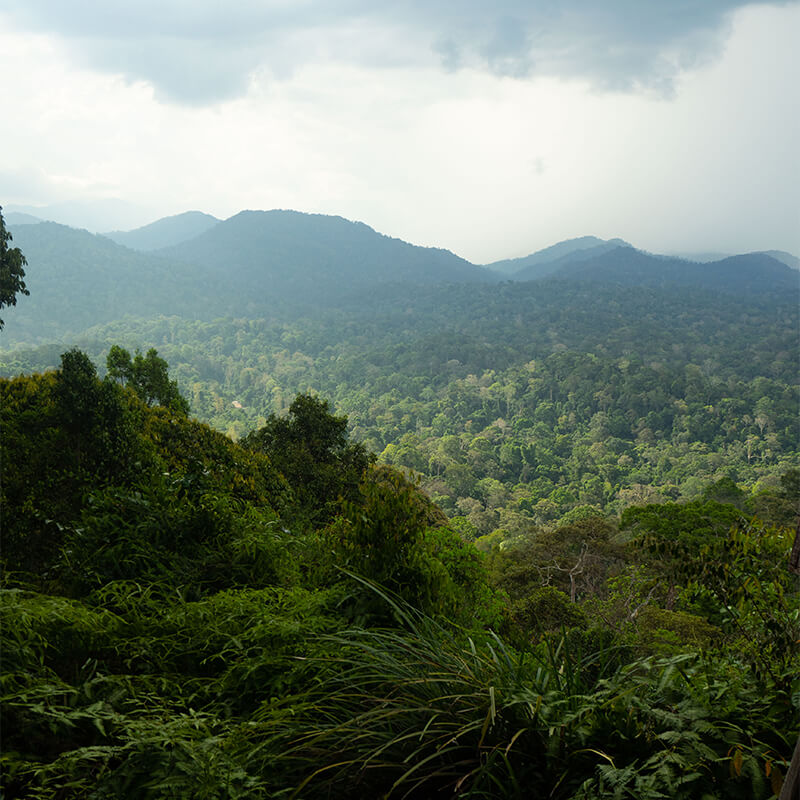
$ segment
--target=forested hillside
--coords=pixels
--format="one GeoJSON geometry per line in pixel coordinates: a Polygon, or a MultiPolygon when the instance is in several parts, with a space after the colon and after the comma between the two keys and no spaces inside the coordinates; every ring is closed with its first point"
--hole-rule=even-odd
{"type": "Polygon", "coordinates": [[[14,244],[22,250],[28,261],[27,281],[32,295],[15,310],[14,324],[5,331],[3,345],[59,341],[76,335],[91,325],[118,319],[128,314],[143,315],[166,313],[186,313],[189,309],[185,300],[196,297],[197,292],[187,287],[169,264],[152,256],[122,247],[108,239],[51,222],[14,226],[14,244]]]}
{"type": "Polygon", "coordinates": [[[495,273],[470,263],[445,250],[418,247],[377,233],[366,225],[334,217],[287,211],[250,212],[216,223],[208,216],[166,219],[132,232],[129,238],[115,233],[115,240],[51,222],[13,226],[13,237],[32,265],[29,276],[31,297],[15,314],[15,325],[7,330],[0,346],[40,344],[72,337],[88,327],[128,316],[147,317],[171,313],[190,319],[212,320],[218,316],[275,317],[286,319],[328,307],[357,292],[372,291],[387,284],[438,285],[457,282],[491,282],[500,279],[495,273]],[[173,241],[172,246],[152,250],[157,239],[173,241]],[[190,229],[197,234],[184,240],[190,229]]]}
{"type": "MultiPolygon", "coordinates": [[[[601,286],[554,280],[532,283],[421,289],[397,288],[355,299],[340,310],[291,322],[231,319],[205,323],[174,318],[120,322],[92,330],[75,340],[101,364],[113,342],[157,348],[170,363],[195,415],[237,439],[287,407],[297,392],[319,392],[349,416],[353,433],[384,461],[422,473],[426,487],[450,516],[463,518],[472,536],[510,537],[530,525],[550,524],[572,510],[614,512],[643,499],[694,499],[704,484],[727,476],[755,490],[773,486],[788,467],[798,466],[797,303],[791,296],[706,293],[696,289],[601,286]]],[[[2,369],[6,375],[58,366],[59,346],[6,355],[2,369]]]]}

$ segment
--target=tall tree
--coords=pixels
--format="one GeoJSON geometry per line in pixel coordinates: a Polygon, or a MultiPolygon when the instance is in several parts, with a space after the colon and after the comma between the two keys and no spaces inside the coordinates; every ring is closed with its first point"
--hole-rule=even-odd
{"type": "MultiPolygon", "coordinates": [[[[18,294],[30,295],[24,281],[25,273],[24,267],[28,263],[19,248],[10,248],[8,243],[12,240],[11,233],[6,229],[2,214],[2,208],[0,205],[0,308],[11,305],[16,305],[18,294]]],[[[0,331],[4,326],[4,322],[0,318],[0,331]]]]}
{"type": "Polygon", "coordinates": [[[167,362],[158,356],[157,351],[152,347],[144,357],[138,349],[132,359],[128,350],[114,344],[108,353],[107,362],[108,376],[124,385],[129,385],[148,406],[160,405],[185,415],[189,412],[188,401],[181,395],[176,381],[170,381],[167,362]]]}
{"type": "Polygon", "coordinates": [[[374,459],[361,444],[348,442],[347,417],[339,417],[330,413],[328,402],[308,394],[296,396],[286,417],[269,416],[264,427],[245,436],[240,443],[247,449],[267,454],[273,464],[287,479],[301,502],[315,518],[327,522],[336,512],[339,498],[357,502],[359,495],[358,488],[367,467],[374,459]]]}

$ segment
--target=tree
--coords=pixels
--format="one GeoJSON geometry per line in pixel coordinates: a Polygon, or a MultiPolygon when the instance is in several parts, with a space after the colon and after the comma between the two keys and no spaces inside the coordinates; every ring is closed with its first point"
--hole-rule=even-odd
{"type": "Polygon", "coordinates": [[[128,351],[115,344],[109,351],[106,362],[109,377],[131,388],[148,406],[160,405],[185,415],[189,413],[189,405],[185,398],[181,395],[176,382],[169,379],[167,362],[159,356],[153,347],[143,357],[138,348],[133,359],[128,351]]]}
{"type": "MultiPolygon", "coordinates": [[[[30,295],[24,281],[25,273],[24,266],[28,263],[19,248],[9,248],[8,244],[12,239],[11,233],[7,231],[2,215],[2,208],[0,205],[0,308],[11,305],[16,305],[18,294],[30,295]]],[[[4,322],[0,318],[0,331],[4,326],[4,322]]]]}
{"type": "Polygon", "coordinates": [[[76,348],[63,353],[54,395],[60,423],[67,436],[68,449],[72,454],[73,466],[103,476],[103,480],[119,480],[132,471],[141,471],[142,465],[133,466],[141,457],[136,429],[135,412],[121,388],[108,380],[102,381],[98,379],[95,366],[87,354],[76,348]]]}
{"type": "Polygon", "coordinates": [[[494,561],[495,583],[508,593],[512,601],[522,600],[541,586],[553,586],[568,596],[572,603],[605,592],[607,578],[621,571],[628,557],[623,547],[613,541],[614,527],[602,517],[591,517],[578,520],[550,531],[540,531],[522,538],[518,542],[496,554],[494,561]]]}
{"type": "Polygon", "coordinates": [[[639,507],[629,507],[621,514],[620,529],[633,531],[637,544],[647,556],[651,564],[669,580],[669,590],[665,608],[672,610],[675,600],[678,586],[702,578],[711,560],[723,557],[729,531],[743,520],[741,512],[733,505],[720,503],[714,500],[680,503],[655,504],[639,507]],[[704,558],[697,558],[700,552],[705,552],[704,558]]]}
{"type": "Polygon", "coordinates": [[[300,394],[292,402],[287,416],[281,417],[271,414],[262,428],[245,436],[241,442],[245,449],[265,453],[273,464],[286,478],[307,512],[316,519],[327,521],[335,514],[338,500],[342,498],[353,502],[359,500],[359,488],[365,469],[375,459],[361,444],[349,443],[347,433],[347,417],[330,414],[328,402],[307,394],[300,394]]]}
{"type": "Polygon", "coordinates": [[[63,426],[76,441],[76,449],[80,457],[82,439],[87,435],[94,426],[100,405],[101,385],[96,374],[96,368],[87,354],[76,348],[61,354],[61,368],[56,393],[58,404],[61,414],[63,426]]]}

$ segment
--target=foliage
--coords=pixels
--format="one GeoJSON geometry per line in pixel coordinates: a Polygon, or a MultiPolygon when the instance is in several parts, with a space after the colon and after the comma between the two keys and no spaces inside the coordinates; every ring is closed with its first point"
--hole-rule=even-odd
{"type": "Polygon", "coordinates": [[[287,509],[294,501],[294,491],[265,454],[235,446],[228,437],[194,420],[187,420],[177,417],[165,408],[152,408],[144,419],[143,428],[146,437],[156,448],[161,472],[181,483],[209,492],[229,494],[236,500],[260,506],[268,505],[277,510],[287,509]]]}
{"type": "Polygon", "coordinates": [[[222,592],[201,601],[186,604],[176,592],[117,581],[83,602],[9,590],[0,592],[4,662],[2,716],[4,734],[3,789],[7,796],[47,798],[127,796],[248,797],[265,783],[263,777],[249,773],[233,747],[241,724],[236,714],[248,713],[291,686],[296,655],[313,650],[314,637],[337,626],[325,613],[331,601],[327,594],[275,589],[222,592]]]}
{"type": "Polygon", "coordinates": [[[621,545],[614,541],[615,528],[607,521],[598,517],[589,517],[548,531],[538,532],[515,540],[507,547],[493,556],[493,566],[497,582],[515,600],[527,596],[533,587],[553,586],[566,594],[573,603],[580,598],[603,593],[606,581],[622,569],[630,556],[621,545]]]}
{"type": "Polygon", "coordinates": [[[670,604],[674,601],[675,585],[694,579],[705,570],[705,564],[695,557],[700,552],[720,559],[728,531],[742,520],[741,514],[736,507],[711,500],[705,502],[699,501],[683,504],[668,503],[661,505],[652,504],[644,507],[630,507],[622,513],[620,525],[623,530],[632,529],[639,534],[641,547],[653,558],[658,560],[660,570],[670,582],[670,604]]]}
{"type": "MultiPolygon", "coordinates": [[[[2,213],[2,207],[0,207],[0,309],[10,305],[17,305],[17,294],[30,295],[24,280],[27,261],[19,248],[10,248],[8,244],[13,238],[6,228],[2,213]]],[[[4,326],[4,322],[0,318],[0,331],[4,326]]]]}
{"type": "Polygon", "coordinates": [[[128,351],[115,344],[109,351],[106,362],[109,377],[131,387],[142,400],[149,406],[154,404],[163,406],[179,413],[188,414],[189,410],[188,402],[179,392],[177,382],[169,380],[167,362],[158,356],[156,349],[151,348],[144,357],[138,349],[133,359],[128,351]]]}
{"type": "MultiPolygon", "coordinates": [[[[529,491],[464,469],[496,446],[502,464],[518,464],[513,437],[525,428],[526,404],[510,415],[517,431],[497,417],[467,447],[441,410],[426,421],[440,432],[427,468],[475,490],[453,502],[454,523],[422,492],[417,479],[390,466],[371,464],[365,447],[348,440],[348,420],[314,395],[302,394],[240,444],[173,408],[149,405],[131,388],[99,377],[85,352],[64,352],[58,372],[0,381],[4,574],[0,592],[2,795],[28,798],[141,797],[349,797],[356,791],[368,796],[550,797],[560,800],[596,797],[768,798],[778,791],[795,739],[800,668],[800,585],[785,567],[793,532],[783,524],[797,504],[796,473],[764,480],[753,497],[728,474],[697,485],[693,501],[632,504],[619,520],[591,512],[609,506],[582,502],[579,483],[552,484],[553,524],[537,525],[529,491]],[[488,524],[479,515],[495,516],[498,546],[485,557],[470,543],[488,524]],[[773,515],[765,521],[751,517],[755,499],[773,515]]],[[[562,425],[553,415],[583,400],[577,383],[557,407],[544,397],[533,407],[534,425],[562,425]]],[[[592,413],[592,441],[616,452],[609,420],[592,413]]],[[[491,409],[515,398],[477,383],[491,409]]],[[[549,363],[566,382],[581,358],[549,363]]],[[[554,441],[559,458],[573,458],[565,442],[554,441]]]]}
{"type": "Polygon", "coordinates": [[[362,476],[371,459],[363,445],[347,442],[347,418],[330,414],[328,402],[309,395],[298,395],[290,406],[286,417],[270,416],[263,427],[247,435],[241,443],[245,449],[266,454],[271,462],[296,489],[298,499],[317,521],[324,521],[333,517],[339,500],[355,500],[362,476]]]}
{"type": "Polygon", "coordinates": [[[296,797],[335,797],[343,786],[369,796],[430,797],[445,792],[465,797],[504,798],[543,796],[558,798],[617,797],[746,798],[771,796],[792,739],[782,734],[789,707],[765,703],[758,679],[722,659],[686,655],[658,661],[642,660],[619,666],[611,652],[576,653],[565,642],[546,642],[522,654],[508,648],[495,636],[472,639],[398,606],[406,630],[347,630],[331,640],[342,652],[322,659],[319,668],[325,678],[320,686],[290,700],[295,715],[279,717],[277,735],[273,709],[264,711],[251,748],[262,772],[268,752],[272,767],[293,776],[296,797]]]}
{"type": "Polygon", "coordinates": [[[578,605],[572,602],[567,594],[552,586],[541,586],[518,598],[511,607],[511,615],[516,626],[529,637],[536,637],[544,632],[558,631],[564,628],[579,627],[588,627],[588,618],[578,605]]]}
{"type": "MultiPolygon", "coordinates": [[[[345,502],[342,515],[327,528],[326,538],[332,546],[338,564],[362,577],[379,584],[415,606],[431,613],[442,613],[454,618],[468,618],[480,608],[480,616],[487,621],[495,619],[499,609],[488,586],[486,573],[479,554],[441,524],[447,519],[432,512],[435,508],[406,477],[391,468],[371,468],[360,487],[360,497],[357,503],[345,502]]],[[[386,607],[376,603],[372,592],[359,592],[356,614],[381,615],[386,607]]]]}
{"type": "MultiPolygon", "coordinates": [[[[285,509],[292,492],[264,456],[243,451],[224,436],[163,408],[149,409],[134,395],[109,380],[99,381],[87,356],[76,349],[64,354],[60,372],[0,382],[3,430],[3,558],[7,569],[28,574],[36,585],[60,585],[60,591],[78,592],[77,587],[127,577],[190,583],[203,573],[192,572],[207,554],[216,573],[227,571],[226,585],[248,558],[274,560],[274,542],[278,519],[272,508],[285,509]],[[181,577],[183,561],[196,565],[181,577]]],[[[275,571],[262,563],[262,579],[275,571]]]]}
{"type": "Polygon", "coordinates": [[[687,649],[693,651],[703,651],[711,648],[720,639],[720,631],[700,616],[681,611],[668,610],[654,606],[645,606],[636,617],[637,641],[640,648],[649,653],[656,652],[669,655],[676,650],[687,649]]]}
{"type": "Polygon", "coordinates": [[[62,542],[60,559],[53,567],[60,583],[68,592],[81,596],[110,582],[124,580],[181,587],[186,597],[201,596],[232,586],[261,586],[284,582],[291,573],[287,543],[278,533],[276,517],[267,509],[257,509],[222,495],[214,495],[184,478],[171,483],[159,482],[133,490],[111,489],[90,494],[80,519],[67,530],[62,542]]]}
{"type": "Polygon", "coordinates": [[[3,506],[3,557],[10,568],[36,573],[46,579],[63,532],[78,516],[84,493],[90,486],[132,482],[156,467],[152,451],[137,429],[143,410],[116,386],[97,380],[92,362],[80,351],[68,351],[63,358],[60,372],[0,382],[0,392],[3,435],[0,445],[4,467],[1,495],[3,506]]]}

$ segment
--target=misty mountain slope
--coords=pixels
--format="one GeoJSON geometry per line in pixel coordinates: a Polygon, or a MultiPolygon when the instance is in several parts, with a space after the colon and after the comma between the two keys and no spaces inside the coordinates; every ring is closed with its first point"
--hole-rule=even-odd
{"type": "Polygon", "coordinates": [[[558,279],[585,280],[631,286],[665,287],[670,285],[695,286],[713,290],[742,293],[783,292],[796,292],[800,286],[800,275],[785,264],[767,255],[758,253],[739,255],[713,262],[699,263],[673,258],[648,254],[630,247],[620,247],[587,260],[564,265],[553,276],[558,279]]]}
{"type": "Polygon", "coordinates": [[[161,255],[198,266],[198,275],[222,274],[226,277],[219,289],[224,295],[241,294],[241,286],[248,286],[250,304],[262,302],[266,298],[303,304],[324,303],[358,290],[387,283],[408,282],[423,284],[496,281],[499,277],[445,250],[419,247],[378,233],[367,225],[337,217],[288,211],[244,211],[192,240],[160,251],[161,255]]]}
{"type": "Polygon", "coordinates": [[[21,249],[27,260],[25,281],[31,295],[19,298],[17,305],[8,313],[2,337],[5,345],[15,342],[37,342],[57,339],[69,332],[80,331],[90,326],[129,315],[153,315],[161,313],[177,313],[188,309],[185,300],[189,289],[168,262],[123,247],[103,237],[51,222],[10,226],[13,237],[13,245],[21,249]]]}
{"type": "Polygon", "coordinates": [[[288,212],[244,212],[179,245],[147,253],[127,248],[105,237],[54,223],[12,226],[14,245],[20,247],[28,260],[26,282],[30,292],[8,316],[3,345],[49,341],[125,316],[153,317],[164,314],[206,320],[221,316],[260,317],[311,311],[356,291],[365,292],[390,283],[434,284],[495,281],[497,276],[446,251],[416,246],[378,234],[368,226],[339,218],[288,212]]]}
{"type": "Polygon", "coordinates": [[[27,213],[11,211],[6,213],[4,210],[3,215],[5,223],[9,226],[14,225],[22,225],[37,224],[43,222],[43,219],[27,213]]]}
{"type": "Polygon", "coordinates": [[[119,244],[135,250],[146,251],[156,250],[178,244],[201,234],[218,224],[220,220],[213,216],[199,211],[190,211],[177,215],[163,218],[147,225],[130,231],[112,231],[102,235],[119,244]]]}
{"type": "Polygon", "coordinates": [[[563,241],[520,258],[503,260],[486,265],[490,270],[511,276],[515,280],[531,280],[551,274],[556,271],[560,265],[572,260],[578,260],[589,258],[620,246],[630,246],[624,240],[617,238],[606,240],[593,236],[584,236],[563,241]]]}
{"type": "Polygon", "coordinates": [[[144,213],[142,208],[121,199],[108,197],[56,202],[41,206],[14,204],[4,205],[4,216],[8,223],[8,214],[13,212],[35,217],[41,221],[55,222],[64,225],[88,230],[93,233],[116,229],[125,230],[141,223],[144,213]],[[132,219],[137,221],[130,223],[132,219]]]}
{"type": "MultiPolygon", "coordinates": [[[[456,317],[471,326],[479,314],[518,315],[520,310],[496,301],[506,290],[519,295],[523,283],[530,284],[534,295],[544,290],[538,281],[510,282],[445,250],[418,247],[380,234],[366,225],[328,216],[275,211],[241,213],[178,245],[147,253],[121,246],[107,238],[54,223],[11,226],[15,244],[27,256],[26,282],[31,293],[8,312],[1,346],[35,345],[61,340],[92,327],[124,318],[170,316],[202,321],[223,317],[287,320],[301,315],[312,316],[324,309],[381,309],[385,315],[401,314],[405,323],[412,324],[407,311],[427,307],[432,318],[440,318],[436,308],[457,306],[456,317]]],[[[611,287],[646,287],[658,291],[670,287],[698,287],[714,291],[756,294],[778,293],[796,300],[800,273],[764,254],[749,254],[703,264],[650,255],[626,246],[580,261],[556,261],[558,272],[546,279],[591,286],[601,283],[611,287]]],[[[589,246],[571,254],[577,260],[597,249],[589,246]]]]}
{"type": "Polygon", "coordinates": [[[796,270],[800,270],[800,258],[797,257],[785,251],[777,250],[768,250],[766,251],[760,251],[760,254],[769,256],[779,261],[796,270]]]}
{"type": "Polygon", "coordinates": [[[591,247],[576,250],[551,261],[528,265],[513,274],[510,279],[518,281],[531,280],[556,274],[562,269],[567,268],[571,265],[583,263],[606,253],[621,249],[633,249],[628,243],[621,239],[615,238],[591,247]]]}

